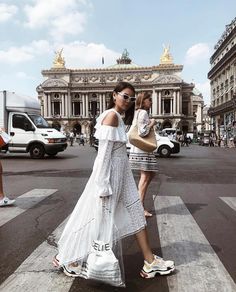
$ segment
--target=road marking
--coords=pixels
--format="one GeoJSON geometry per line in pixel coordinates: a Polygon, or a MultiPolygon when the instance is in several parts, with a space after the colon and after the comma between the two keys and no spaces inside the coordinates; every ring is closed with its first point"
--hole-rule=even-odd
{"type": "Polygon", "coordinates": [[[64,292],[69,291],[74,279],[64,275],[61,271],[53,267],[52,262],[53,257],[57,252],[56,248],[49,242],[59,241],[58,240],[63,230],[69,216],[63,221],[57,229],[55,229],[51,236],[49,236],[47,241],[45,241],[35,249],[33,253],[18,267],[16,271],[5,280],[0,286],[0,291],[9,292],[23,292],[30,292],[34,291],[41,292],[49,291],[54,292],[64,292]]]}
{"type": "Polygon", "coordinates": [[[20,196],[16,199],[15,205],[7,207],[1,207],[0,212],[0,226],[1,226],[24,212],[28,209],[35,205],[57,191],[57,189],[34,189],[28,192],[27,192],[20,196]]]}
{"type": "Polygon", "coordinates": [[[158,211],[156,217],[158,226],[163,257],[166,259],[174,259],[176,264],[176,272],[167,277],[168,284],[170,292],[195,292],[204,291],[211,292],[215,291],[228,292],[236,292],[236,285],[230,276],[201,230],[183,202],[180,197],[170,196],[158,196],[154,201],[155,209],[158,211]]]}
{"type": "Polygon", "coordinates": [[[235,211],[236,211],[236,197],[220,197],[220,199],[224,201],[227,205],[235,211]]]}

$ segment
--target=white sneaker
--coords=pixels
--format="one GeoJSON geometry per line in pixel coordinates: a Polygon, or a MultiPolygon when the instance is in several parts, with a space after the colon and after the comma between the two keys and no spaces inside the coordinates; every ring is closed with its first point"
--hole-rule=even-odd
{"type": "Polygon", "coordinates": [[[0,207],[13,205],[15,202],[15,200],[12,200],[7,197],[5,197],[1,200],[0,201],[0,207]]]}
{"type": "Polygon", "coordinates": [[[146,261],[144,261],[144,265],[142,271],[141,269],[140,275],[144,278],[154,278],[156,274],[165,275],[167,275],[174,271],[175,267],[174,262],[170,260],[165,261],[162,258],[155,255],[154,256],[154,261],[150,264],[146,261]]]}

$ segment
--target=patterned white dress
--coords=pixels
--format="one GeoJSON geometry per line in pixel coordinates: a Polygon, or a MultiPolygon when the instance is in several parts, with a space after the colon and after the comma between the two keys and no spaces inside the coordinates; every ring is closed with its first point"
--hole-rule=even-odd
{"type": "Polygon", "coordinates": [[[135,233],[145,228],[146,224],[143,207],[140,201],[135,181],[134,180],[127,155],[126,146],[127,141],[124,124],[120,114],[113,109],[111,109],[102,113],[97,120],[95,137],[99,139],[99,147],[97,156],[94,164],[92,173],[83,192],[74,209],[67,223],[58,243],[58,257],[60,264],[67,264],[75,262],[81,263],[85,262],[91,249],[92,242],[105,234],[108,238],[104,239],[109,242],[111,246],[115,242],[119,241],[120,239],[135,233]],[[109,111],[113,111],[117,114],[119,122],[118,127],[102,125],[102,121],[109,111]],[[101,226],[101,218],[106,218],[106,231],[101,226]]]}
{"type": "MultiPolygon", "coordinates": [[[[144,151],[132,145],[131,145],[129,158],[131,169],[137,170],[150,171],[158,171],[158,169],[157,160],[155,156],[152,152],[150,153],[144,151]]],[[[141,109],[136,111],[135,112],[133,121],[133,125],[137,123],[139,135],[144,138],[149,133],[150,129],[149,125],[150,121],[148,114],[146,110],[141,109]]]]}

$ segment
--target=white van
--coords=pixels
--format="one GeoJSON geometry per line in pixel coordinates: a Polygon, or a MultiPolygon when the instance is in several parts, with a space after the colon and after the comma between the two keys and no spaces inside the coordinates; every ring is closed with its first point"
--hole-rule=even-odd
{"type": "Polygon", "coordinates": [[[64,151],[67,147],[67,140],[64,134],[53,128],[50,128],[47,122],[40,114],[40,106],[39,101],[35,98],[18,95],[13,92],[1,91],[0,94],[0,128],[3,128],[11,137],[10,143],[3,147],[0,151],[15,153],[30,153],[31,158],[43,158],[45,154],[50,156],[54,156],[59,152],[64,151]]]}

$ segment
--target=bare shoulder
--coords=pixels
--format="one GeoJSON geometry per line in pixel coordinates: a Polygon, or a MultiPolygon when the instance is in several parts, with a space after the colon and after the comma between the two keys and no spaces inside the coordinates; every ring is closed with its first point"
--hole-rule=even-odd
{"type": "Polygon", "coordinates": [[[106,125],[116,127],[118,126],[118,118],[117,114],[113,111],[110,111],[104,118],[102,122],[102,125],[106,125]]]}

